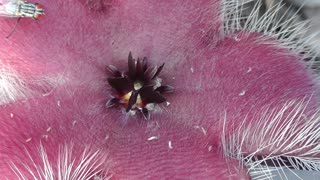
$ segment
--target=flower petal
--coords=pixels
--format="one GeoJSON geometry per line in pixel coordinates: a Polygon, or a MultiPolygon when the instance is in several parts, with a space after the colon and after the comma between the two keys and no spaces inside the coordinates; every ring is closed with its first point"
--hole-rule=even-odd
{"type": "Polygon", "coordinates": [[[143,79],[144,72],[143,67],[144,69],[143,64],[143,62],[138,58],[136,66],[136,77],[141,80],[143,79]]]}
{"type": "Polygon", "coordinates": [[[147,59],[145,56],[142,61],[143,71],[144,73],[147,69],[147,65],[148,67],[147,63],[147,59]]]}
{"type": "Polygon", "coordinates": [[[106,104],[107,108],[109,108],[119,105],[119,99],[117,98],[113,98],[109,100],[106,104]]]}
{"type": "Polygon", "coordinates": [[[105,68],[112,73],[115,77],[121,77],[121,73],[116,67],[112,65],[109,65],[105,68]]]}
{"type": "Polygon", "coordinates": [[[128,89],[132,88],[132,84],[130,80],[129,81],[128,77],[115,77],[113,78],[109,78],[107,79],[110,86],[111,86],[119,92],[122,92],[128,89]]]}
{"type": "Polygon", "coordinates": [[[174,88],[173,87],[168,85],[163,85],[165,86],[161,86],[155,89],[155,91],[159,92],[160,94],[166,92],[173,92],[174,90],[174,88]]]}
{"type": "Polygon", "coordinates": [[[146,120],[150,120],[150,114],[148,110],[149,109],[144,108],[141,110],[142,114],[146,120]]]}
{"type": "Polygon", "coordinates": [[[133,53],[129,52],[128,61],[128,67],[129,71],[128,69],[128,74],[130,78],[130,79],[134,81],[136,78],[136,63],[134,58],[133,60],[132,54],[133,53]]]}
{"type": "Polygon", "coordinates": [[[164,62],[157,70],[153,77],[151,78],[153,79],[158,76],[162,69],[163,69],[164,65],[164,62]]]}
{"type": "Polygon", "coordinates": [[[138,91],[132,91],[132,93],[129,100],[127,110],[126,108],[126,112],[129,112],[132,108],[134,104],[136,104],[137,99],[138,95],[138,91]]]}
{"type": "Polygon", "coordinates": [[[145,101],[147,103],[162,103],[166,101],[166,100],[160,93],[153,90],[153,86],[145,86],[139,90],[139,93],[143,101],[145,101]]]}
{"type": "Polygon", "coordinates": [[[144,75],[145,77],[145,81],[150,81],[154,76],[157,72],[157,69],[159,68],[155,67],[150,67],[145,71],[144,75]]]}

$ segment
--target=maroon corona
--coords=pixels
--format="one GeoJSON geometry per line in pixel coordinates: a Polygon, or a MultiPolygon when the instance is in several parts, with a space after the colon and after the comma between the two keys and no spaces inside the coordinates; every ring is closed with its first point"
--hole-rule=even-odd
{"type": "Polygon", "coordinates": [[[133,57],[130,51],[128,58],[128,72],[121,72],[115,67],[111,65],[107,66],[107,69],[115,76],[108,78],[108,82],[111,87],[117,91],[117,96],[111,98],[107,103],[107,107],[121,106],[125,108],[126,112],[134,114],[138,111],[141,112],[145,119],[150,120],[150,115],[149,111],[153,110],[155,104],[163,103],[167,100],[163,97],[162,93],[169,92],[173,92],[173,87],[165,85],[161,85],[161,80],[158,76],[163,69],[164,65],[152,67],[148,67],[147,63],[147,59],[145,56],[142,61],[141,59],[135,60],[133,57]]]}

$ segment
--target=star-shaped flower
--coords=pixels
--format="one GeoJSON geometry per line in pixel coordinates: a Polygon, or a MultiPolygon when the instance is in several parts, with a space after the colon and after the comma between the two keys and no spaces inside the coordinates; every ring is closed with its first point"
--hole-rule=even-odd
{"type": "Polygon", "coordinates": [[[110,86],[117,91],[117,97],[112,97],[107,103],[107,107],[123,106],[126,110],[126,112],[133,112],[140,111],[146,120],[150,120],[150,112],[154,104],[162,103],[166,101],[166,98],[162,96],[162,93],[169,92],[173,92],[173,87],[165,85],[161,85],[161,80],[158,76],[164,67],[164,63],[160,66],[148,67],[147,63],[147,59],[145,56],[142,61],[141,59],[135,60],[130,51],[128,58],[128,71],[121,73],[116,67],[111,65],[107,66],[107,68],[114,76],[107,79],[110,86]]]}

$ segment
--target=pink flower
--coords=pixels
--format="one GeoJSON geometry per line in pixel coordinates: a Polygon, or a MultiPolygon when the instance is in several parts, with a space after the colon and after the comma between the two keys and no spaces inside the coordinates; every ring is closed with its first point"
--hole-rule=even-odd
{"type": "Polygon", "coordinates": [[[202,0],[198,1],[190,0],[155,1],[143,0],[132,1],[110,0],[68,1],[63,0],[49,1],[39,1],[46,13],[37,23],[31,19],[22,19],[13,35],[8,40],[4,39],[15,24],[15,19],[1,18],[0,45],[0,179],[88,179],[113,177],[119,179],[248,179],[252,167],[268,163],[267,157],[273,161],[287,161],[288,156],[304,160],[305,164],[317,162],[312,158],[319,157],[318,138],[320,134],[318,126],[319,94],[318,81],[297,52],[285,48],[289,43],[265,35],[257,20],[254,25],[236,29],[242,23],[236,15],[239,11],[236,1],[202,0]],[[128,52],[133,52],[135,57],[147,57],[151,66],[165,63],[165,67],[139,70],[142,61],[134,61],[130,55],[128,73],[122,73],[113,67],[125,70],[128,63],[128,52]],[[148,121],[142,117],[129,114],[131,110],[142,112],[148,121]],[[150,103],[159,103],[150,111],[143,110],[150,103]],[[171,84],[175,89],[173,93],[161,94],[173,89],[162,84],[171,84]],[[105,67],[109,67],[115,77],[105,73],[105,67]],[[126,109],[105,107],[109,106],[120,105],[126,109]],[[154,81],[161,70],[161,81],[154,81]],[[267,160],[261,163],[257,160],[262,156],[267,160]],[[137,101],[140,94],[143,104],[137,101]]]}

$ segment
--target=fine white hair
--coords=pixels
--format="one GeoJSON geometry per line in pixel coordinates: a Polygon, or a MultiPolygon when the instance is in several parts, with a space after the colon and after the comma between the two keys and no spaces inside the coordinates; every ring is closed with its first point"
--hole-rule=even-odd
{"type": "Polygon", "coordinates": [[[303,55],[303,59],[309,59],[308,67],[320,66],[313,60],[320,54],[314,50],[320,46],[320,42],[315,46],[310,47],[309,43],[320,33],[308,34],[309,23],[308,19],[304,21],[298,20],[298,10],[286,17],[286,13],[292,13],[292,9],[288,8],[284,9],[284,3],[281,1],[270,3],[267,11],[261,15],[260,10],[264,0],[223,0],[223,7],[221,13],[224,20],[224,25],[220,32],[224,36],[230,36],[240,31],[251,33],[260,33],[261,35],[257,41],[264,43],[271,43],[277,47],[289,49],[291,54],[292,53],[303,55]],[[249,5],[254,4],[252,9],[250,9],[249,5]],[[270,41],[271,38],[274,41],[270,41]]]}
{"type": "Polygon", "coordinates": [[[91,151],[90,147],[84,148],[80,155],[74,155],[74,148],[70,145],[64,145],[59,148],[56,153],[59,155],[54,159],[53,163],[51,158],[48,158],[48,154],[45,148],[40,144],[39,151],[41,163],[39,164],[34,161],[35,157],[33,157],[29,151],[25,150],[26,155],[28,158],[28,160],[22,161],[20,165],[11,161],[9,164],[12,170],[18,179],[22,180],[26,180],[31,177],[35,180],[98,180],[106,180],[111,178],[111,176],[108,176],[108,170],[107,166],[110,165],[110,162],[105,154],[99,150],[95,151],[91,151]]]}
{"type": "Polygon", "coordinates": [[[225,129],[232,128],[227,121],[227,113],[224,118],[224,130],[221,137],[224,155],[228,158],[232,158],[240,160],[241,164],[246,166],[253,179],[272,179],[275,172],[281,174],[280,177],[287,179],[283,169],[288,169],[313,170],[320,171],[320,145],[319,141],[320,137],[320,112],[318,111],[311,113],[306,112],[307,103],[306,99],[290,101],[277,108],[271,108],[267,106],[250,121],[244,119],[240,125],[233,129],[232,133],[226,133],[225,129]],[[283,164],[283,167],[270,167],[263,165],[268,161],[277,164],[283,164]],[[264,154],[262,157],[258,158],[260,154],[264,154]]]}
{"type": "MultiPolygon", "coordinates": [[[[308,99],[294,99],[285,103],[279,107],[272,108],[268,106],[250,121],[246,119],[230,133],[226,133],[226,129],[231,128],[228,123],[228,114],[224,115],[224,132],[221,136],[223,154],[228,158],[237,159],[241,161],[240,165],[245,165],[248,169],[249,173],[253,179],[272,179],[276,176],[281,179],[289,179],[288,172],[292,174],[296,179],[302,179],[293,169],[311,170],[320,171],[320,109],[313,112],[307,112],[306,108],[309,104],[308,99]],[[267,162],[275,164],[282,164],[281,167],[266,166],[267,162]],[[253,151],[248,153],[248,149],[253,151]],[[264,155],[258,158],[262,153],[264,155]]],[[[310,47],[309,42],[319,33],[311,35],[307,33],[309,25],[307,21],[299,21],[297,13],[287,18],[279,13],[283,9],[284,3],[281,1],[270,5],[269,9],[261,15],[260,9],[263,2],[262,0],[224,0],[221,14],[224,20],[224,26],[221,30],[221,34],[225,37],[232,37],[240,31],[251,33],[260,33],[260,37],[257,38],[260,43],[268,43],[280,48],[284,48],[290,50],[289,52],[300,56],[302,60],[306,60],[306,66],[315,73],[315,81],[318,81],[318,72],[313,70],[320,68],[315,59],[318,55],[314,47],[310,47]],[[248,11],[248,3],[253,3],[254,7],[248,11]]]]}

